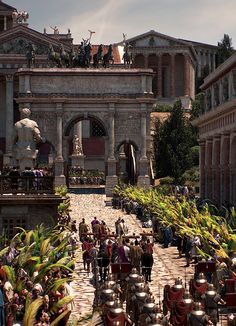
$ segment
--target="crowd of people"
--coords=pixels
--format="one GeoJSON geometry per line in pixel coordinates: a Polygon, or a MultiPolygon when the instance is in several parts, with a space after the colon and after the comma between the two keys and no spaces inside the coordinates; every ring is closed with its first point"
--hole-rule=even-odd
{"type": "Polygon", "coordinates": [[[59,326],[66,325],[70,315],[71,306],[73,299],[72,292],[70,284],[74,267],[74,263],[71,257],[72,248],[70,244],[70,233],[58,227],[48,230],[39,225],[35,230],[27,231],[20,230],[1,252],[0,269],[0,326],[7,326],[19,325],[30,326],[49,326],[53,321],[59,326]]]}
{"type": "Polygon", "coordinates": [[[14,166],[12,167],[6,168],[1,172],[1,176],[3,176],[4,184],[5,182],[5,188],[8,188],[9,192],[11,189],[13,192],[18,190],[23,191],[30,191],[34,190],[37,191],[45,189],[45,191],[48,186],[48,185],[45,181],[45,177],[49,177],[52,176],[52,172],[49,168],[45,167],[46,168],[41,168],[36,166],[32,169],[31,167],[27,167],[22,171],[21,172],[18,166],[14,166]],[[8,187],[6,187],[7,183],[8,187]]]}
{"type": "Polygon", "coordinates": [[[94,270],[96,264],[98,264],[99,270],[99,281],[104,282],[107,278],[108,270],[111,265],[116,263],[123,264],[129,264],[135,267],[137,270],[141,271],[147,281],[151,282],[151,272],[153,264],[153,244],[148,237],[142,236],[128,236],[128,228],[123,218],[119,217],[115,223],[115,231],[109,229],[104,221],[99,221],[95,216],[90,226],[86,224],[85,219],[82,219],[79,225],[79,237],[82,244],[84,268],[89,272],[94,270]]]}

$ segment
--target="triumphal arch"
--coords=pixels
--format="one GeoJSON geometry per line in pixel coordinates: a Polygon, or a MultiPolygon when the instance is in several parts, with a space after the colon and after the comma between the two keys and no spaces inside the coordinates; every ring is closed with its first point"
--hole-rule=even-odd
{"type": "Polygon", "coordinates": [[[150,141],[150,113],[153,105],[152,82],[152,71],[148,69],[113,68],[108,69],[80,68],[22,68],[18,70],[17,75],[19,79],[19,94],[17,101],[20,107],[30,107],[33,119],[37,121],[43,137],[55,150],[53,159],[55,167],[55,180],[57,185],[66,183],[66,165],[79,165],[86,169],[98,169],[105,172],[106,177],[106,193],[109,194],[118,181],[118,176],[122,167],[122,159],[125,155],[125,165],[129,164],[127,160],[132,160],[133,177],[139,186],[150,185],[149,156],[148,150],[150,141]],[[98,137],[90,137],[90,141],[94,139],[94,143],[86,144],[81,142],[81,146],[77,143],[72,146],[75,134],[78,142],[83,138],[84,133],[89,131],[98,137]],[[87,149],[87,153],[82,150],[85,145],[87,149]],[[98,154],[91,155],[91,151],[98,154]],[[127,155],[127,150],[131,152],[127,155]]]}

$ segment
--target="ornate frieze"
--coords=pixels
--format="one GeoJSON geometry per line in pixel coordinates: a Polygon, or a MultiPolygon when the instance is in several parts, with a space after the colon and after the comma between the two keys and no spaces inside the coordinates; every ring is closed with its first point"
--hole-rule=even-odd
{"type": "Polygon", "coordinates": [[[26,55],[27,51],[27,46],[28,48],[29,43],[34,43],[35,47],[35,53],[39,55],[47,55],[48,51],[48,49],[47,45],[45,45],[37,43],[32,42],[32,41],[20,36],[10,40],[9,40],[0,44],[0,54],[19,54],[26,55]]]}

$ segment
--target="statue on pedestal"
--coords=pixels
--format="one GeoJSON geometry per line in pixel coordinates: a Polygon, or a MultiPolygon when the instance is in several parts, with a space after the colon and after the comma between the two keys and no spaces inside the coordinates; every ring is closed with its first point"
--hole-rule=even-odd
{"type": "Polygon", "coordinates": [[[24,108],[20,110],[22,118],[21,120],[15,123],[13,133],[13,156],[18,162],[20,166],[20,170],[24,170],[25,167],[34,167],[34,160],[36,159],[37,153],[36,147],[36,143],[41,142],[42,140],[39,129],[37,123],[29,118],[31,113],[30,109],[24,108]]]}
{"type": "Polygon", "coordinates": [[[73,155],[83,155],[82,146],[80,138],[76,135],[75,135],[73,139],[73,155]]]}

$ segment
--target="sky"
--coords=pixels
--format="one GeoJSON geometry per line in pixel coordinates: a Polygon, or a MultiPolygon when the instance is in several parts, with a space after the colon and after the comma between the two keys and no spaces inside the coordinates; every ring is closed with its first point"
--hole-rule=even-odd
{"type": "Polygon", "coordinates": [[[236,24],[235,20],[236,4],[236,0],[128,0],[4,0],[2,1],[20,10],[25,10],[29,12],[29,27],[43,33],[44,26],[49,34],[53,32],[50,26],[57,26],[60,33],[67,33],[69,27],[74,39],[74,43],[80,43],[81,40],[89,37],[88,29],[92,30],[96,32],[92,37],[91,44],[107,44],[120,42],[123,38],[122,34],[124,33],[130,38],[147,32],[153,30],[173,37],[216,45],[223,37],[224,33],[228,34],[232,39],[234,47],[236,47],[236,24]]]}

